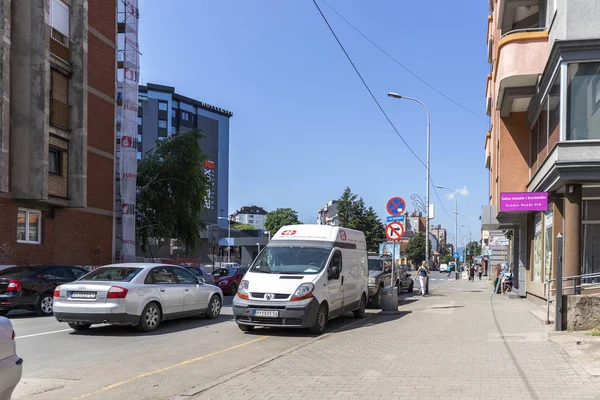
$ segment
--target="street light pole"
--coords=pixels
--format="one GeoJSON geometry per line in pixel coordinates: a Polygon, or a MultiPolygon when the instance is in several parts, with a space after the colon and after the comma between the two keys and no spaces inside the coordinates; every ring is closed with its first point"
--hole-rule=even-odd
{"type": "MultiPolygon", "coordinates": [[[[454,213],[455,217],[455,246],[454,253],[457,253],[458,241],[458,223],[457,225],[458,217],[458,213],[457,209],[458,203],[458,190],[452,190],[448,188],[444,187],[440,185],[436,185],[437,188],[447,190],[454,194],[455,202],[455,209],[454,213]]],[[[457,257],[454,257],[454,259],[456,267],[455,273],[456,275],[456,279],[458,279],[458,261],[457,257]]]]}
{"type": "Polygon", "coordinates": [[[398,93],[388,92],[388,96],[393,98],[400,99],[405,99],[417,102],[424,108],[427,116],[427,140],[426,173],[426,232],[425,237],[426,255],[426,263],[427,267],[430,267],[429,262],[430,264],[429,233],[430,223],[429,219],[430,215],[430,114],[428,109],[423,102],[415,98],[408,97],[399,95],[398,93]]]}

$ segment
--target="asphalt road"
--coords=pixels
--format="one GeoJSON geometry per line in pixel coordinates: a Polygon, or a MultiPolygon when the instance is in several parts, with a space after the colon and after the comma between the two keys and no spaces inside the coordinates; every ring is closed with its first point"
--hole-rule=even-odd
{"type": "MultiPolygon", "coordinates": [[[[65,324],[57,322],[53,317],[38,317],[33,314],[12,312],[7,316],[12,320],[17,336],[17,353],[25,360],[23,377],[14,394],[13,399],[49,400],[80,399],[165,399],[178,395],[192,387],[204,384],[279,354],[288,349],[311,342],[315,337],[301,330],[257,329],[251,333],[243,334],[232,320],[231,299],[228,295],[220,318],[213,320],[194,318],[165,322],[157,331],[150,334],[139,333],[133,328],[102,325],[83,332],[74,332],[65,324]]],[[[328,332],[352,328],[362,323],[349,315],[329,322],[328,332]]],[[[430,281],[430,291],[449,281],[446,275],[433,272],[430,281]]],[[[411,294],[404,294],[399,298],[400,310],[407,301],[418,301],[418,290],[411,294]]],[[[368,316],[380,310],[368,310],[368,316]]]]}

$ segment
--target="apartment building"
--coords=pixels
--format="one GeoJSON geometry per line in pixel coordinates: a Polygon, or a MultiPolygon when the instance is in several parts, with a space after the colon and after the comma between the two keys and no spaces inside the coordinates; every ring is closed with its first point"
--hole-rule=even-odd
{"type": "Polygon", "coordinates": [[[0,138],[0,264],[63,264],[96,265],[111,262],[113,249],[113,169],[115,146],[116,0],[36,0],[18,1],[2,0],[0,6],[1,57],[0,138]]]}
{"type": "Polygon", "coordinates": [[[547,294],[544,282],[556,275],[556,238],[560,232],[564,237],[563,275],[572,276],[600,271],[600,5],[597,0],[490,0],[487,32],[488,58],[491,71],[487,76],[486,93],[486,107],[491,126],[485,137],[485,165],[489,170],[489,205],[483,206],[482,221],[484,230],[511,231],[507,261],[512,264],[519,292],[523,296],[528,294],[544,298],[547,294]],[[524,200],[517,211],[503,206],[513,191],[524,200]]]}
{"type": "Polygon", "coordinates": [[[265,230],[265,225],[267,213],[262,207],[254,206],[244,206],[231,215],[232,221],[239,223],[252,225],[255,229],[260,230],[265,230]]]}
{"type": "Polygon", "coordinates": [[[328,225],[337,226],[339,222],[338,221],[338,205],[337,207],[338,201],[336,200],[330,200],[324,208],[318,210],[316,220],[318,225],[328,225]]]}

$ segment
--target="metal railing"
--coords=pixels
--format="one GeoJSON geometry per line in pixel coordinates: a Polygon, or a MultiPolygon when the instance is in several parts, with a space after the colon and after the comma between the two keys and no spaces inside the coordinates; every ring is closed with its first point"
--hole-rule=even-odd
{"type": "Polygon", "coordinates": [[[515,29],[507,32],[502,35],[501,34],[501,39],[509,35],[517,33],[532,32],[538,32],[547,31],[546,27],[539,27],[537,28],[531,28],[515,29]]]}
{"type": "Polygon", "coordinates": [[[50,124],[57,127],[65,130],[69,130],[69,105],[62,102],[58,100],[51,98],[50,109],[50,124]]]}
{"type": "MultiPolygon", "coordinates": [[[[596,290],[600,289],[600,273],[590,273],[592,274],[587,274],[565,277],[561,280],[564,282],[572,282],[572,286],[563,286],[562,288],[563,294],[572,289],[572,295],[581,294],[582,291],[589,290],[596,290]]],[[[552,301],[552,292],[557,290],[556,288],[552,288],[552,283],[557,281],[556,279],[551,279],[544,282],[547,293],[547,316],[546,323],[550,324],[550,304],[552,301]]]]}

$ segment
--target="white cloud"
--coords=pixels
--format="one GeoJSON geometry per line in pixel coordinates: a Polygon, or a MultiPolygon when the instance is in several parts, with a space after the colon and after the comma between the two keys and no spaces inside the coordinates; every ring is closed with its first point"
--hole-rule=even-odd
{"type": "Polygon", "coordinates": [[[455,196],[458,195],[465,197],[469,195],[469,191],[465,184],[463,187],[452,193],[447,194],[447,198],[450,199],[454,199],[455,196]]]}

